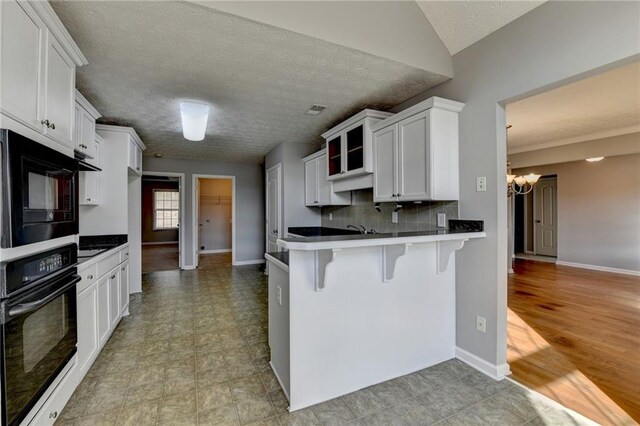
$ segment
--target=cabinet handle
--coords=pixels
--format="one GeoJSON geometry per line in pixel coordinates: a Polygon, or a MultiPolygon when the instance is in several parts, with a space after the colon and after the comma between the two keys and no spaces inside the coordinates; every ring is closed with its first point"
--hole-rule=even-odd
{"type": "Polygon", "coordinates": [[[315,201],[313,202],[317,204],[318,202],[319,201],[315,201]]]}
{"type": "Polygon", "coordinates": [[[129,254],[129,252],[126,252],[125,255],[128,256],[129,254]]]}
{"type": "Polygon", "coordinates": [[[41,120],[41,124],[45,125],[48,129],[50,127],[50,123],[48,119],[44,119],[46,120],[41,120]]]}
{"type": "Polygon", "coordinates": [[[88,198],[85,200],[89,202],[92,200],[89,198],[88,198]]]}
{"type": "Polygon", "coordinates": [[[49,414],[49,418],[55,419],[56,417],[57,419],[58,413],[57,411],[56,411],[54,411],[49,414]]]}
{"type": "Polygon", "coordinates": [[[115,274],[111,276],[110,279],[115,279],[116,275],[117,274],[115,274]]]}
{"type": "Polygon", "coordinates": [[[53,130],[55,130],[55,124],[53,123],[51,123],[50,128],[53,130]]]}
{"type": "Polygon", "coordinates": [[[88,274],[87,279],[93,279],[93,275],[89,275],[88,274]]]}

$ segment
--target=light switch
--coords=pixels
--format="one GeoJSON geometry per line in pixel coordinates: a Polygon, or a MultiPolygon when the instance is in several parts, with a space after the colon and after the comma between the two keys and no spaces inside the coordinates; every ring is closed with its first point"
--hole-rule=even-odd
{"type": "Polygon", "coordinates": [[[279,305],[282,305],[282,290],[281,286],[276,286],[277,290],[277,301],[279,305]]]}
{"type": "Polygon", "coordinates": [[[394,212],[396,211],[392,212],[392,216],[391,221],[392,223],[396,223],[397,225],[398,221],[398,212],[394,212]]]}
{"type": "Polygon", "coordinates": [[[446,214],[444,213],[438,213],[437,216],[437,227],[445,228],[446,226],[446,214]]]}
{"type": "Polygon", "coordinates": [[[332,221],[333,219],[333,213],[329,213],[329,221],[332,221]]]}

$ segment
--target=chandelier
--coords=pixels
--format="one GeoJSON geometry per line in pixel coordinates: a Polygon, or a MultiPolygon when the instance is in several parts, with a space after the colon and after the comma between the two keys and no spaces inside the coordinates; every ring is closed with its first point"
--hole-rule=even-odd
{"type": "MultiPolygon", "coordinates": [[[[508,190],[507,194],[509,198],[512,194],[520,195],[524,195],[529,193],[533,190],[533,186],[539,179],[541,175],[531,173],[527,175],[521,176],[511,174],[507,174],[507,180],[508,190]]],[[[513,125],[507,125],[506,130],[506,140],[508,146],[508,131],[513,125]]],[[[507,166],[509,169],[509,162],[507,166]]]]}

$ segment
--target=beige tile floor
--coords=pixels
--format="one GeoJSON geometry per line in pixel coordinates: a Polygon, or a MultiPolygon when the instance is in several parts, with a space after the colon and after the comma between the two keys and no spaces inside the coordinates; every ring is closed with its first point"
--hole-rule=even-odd
{"type": "Polygon", "coordinates": [[[582,424],[580,419],[541,400],[507,381],[495,382],[457,360],[452,360],[410,375],[376,385],[304,410],[288,413],[286,399],[268,365],[267,324],[267,285],[261,266],[231,267],[229,254],[202,256],[200,269],[192,271],[167,271],[144,274],[142,294],[131,297],[131,315],[123,319],[65,408],[57,425],[190,425],[200,424],[223,425],[429,425],[515,425],[519,424],[542,425],[582,424]]]}

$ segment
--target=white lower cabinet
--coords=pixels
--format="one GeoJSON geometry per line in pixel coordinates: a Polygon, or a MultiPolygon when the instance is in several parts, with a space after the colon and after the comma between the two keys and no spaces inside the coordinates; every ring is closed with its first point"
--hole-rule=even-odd
{"type": "Polygon", "coordinates": [[[119,279],[120,291],[120,305],[119,310],[122,316],[128,315],[129,301],[129,261],[127,260],[120,265],[119,279]]]}
{"type": "Polygon", "coordinates": [[[102,347],[109,337],[110,327],[110,316],[109,311],[111,305],[109,299],[110,292],[109,291],[109,276],[106,275],[99,279],[97,283],[98,303],[96,315],[97,317],[98,330],[99,346],[102,347]]]}
{"type": "Polygon", "coordinates": [[[98,353],[100,340],[98,333],[98,318],[96,314],[98,313],[98,285],[95,283],[88,288],[79,293],[77,297],[78,334],[78,343],[77,347],[78,353],[78,362],[81,375],[87,372],[98,353]]]}
{"type": "Polygon", "coordinates": [[[112,330],[117,326],[118,321],[121,317],[120,306],[120,300],[119,295],[120,291],[119,282],[119,270],[120,269],[116,268],[109,273],[108,283],[109,291],[109,303],[110,325],[112,330]]]}

